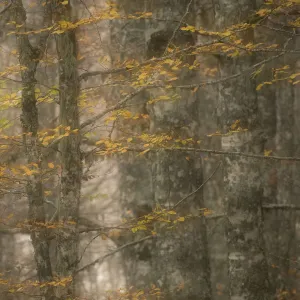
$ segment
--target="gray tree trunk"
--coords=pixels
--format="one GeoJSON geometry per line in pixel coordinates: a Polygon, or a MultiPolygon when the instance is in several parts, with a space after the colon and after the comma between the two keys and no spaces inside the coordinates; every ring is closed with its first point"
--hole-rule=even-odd
{"type": "MultiPolygon", "coordinates": [[[[128,284],[140,287],[153,283],[162,288],[170,299],[187,299],[210,298],[210,278],[206,236],[206,226],[204,218],[197,218],[181,226],[178,233],[176,231],[166,232],[162,231],[162,239],[157,241],[138,246],[133,250],[128,250],[125,257],[128,280],[128,284]],[[177,287],[184,284],[183,290],[178,292],[177,287]]],[[[168,155],[162,151],[150,157],[150,162],[143,158],[139,159],[134,156],[120,163],[121,179],[121,197],[124,207],[129,207],[135,217],[139,217],[150,212],[157,205],[168,207],[173,205],[183,197],[198,187],[202,181],[202,169],[201,160],[189,155],[185,153],[168,155]]],[[[188,15],[188,20],[193,20],[190,1],[168,1],[163,3],[156,1],[145,4],[140,1],[134,5],[123,1],[119,4],[128,13],[139,10],[152,11],[154,19],[164,20],[163,22],[151,21],[145,21],[130,22],[122,32],[122,45],[124,49],[129,48],[124,59],[128,57],[139,58],[143,56],[149,58],[162,55],[169,41],[179,46],[183,46],[186,42],[186,38],[178,28],[182,17],[188,15]],[[162,45],[157,45],[156,42],[161,35],[163,41],[162,45]],[[135,53],[130,51],[134,41],[135,53]],[[147,39],[147,48],[144,46],[147,39]]],[[[197,133],[191,130],[198,127],[197,114],[191,115],[196,109],[196,97],[191,96],[190,92],[182,93],[178,91],[182,99],[175,103],[159,104],[147,107],[151,119],[150,134],[170,133],[176,127],[174,134],[181,138],[196,137],[197,133]]],[[[200,191],[188,200],[183,209],[179,209],[182,215],[196,213],[198,208],[203,208],[202,192],[200,191]]],[[[145,94],[135,98],[135,103],[145,103],[153,94],[145,94]]],[[[180,77],[187,82],[191,79],[180,73],[180,77]]]]}
{"type": "MultiPolygon", "coordinates": [[[[63,228],[58,230],[57,241],[57,261],[56,268],[57,274],[61,277],[71,277],[73,281],[66,289],[61,289],[58,293],[58,297],[74,296],[75,290],[74,278],[73,276],[78,264],[78,256],[79,234],[77,229],[79,213],[80,198],[82,174],[82,167],[80,147],[80,134],[71,134],[63,138],[60,145],[62,173],[61,174],[61,196],[58,209],[58,220],[63,223],[63,228]]],[[[78,108],[79,84],[77,66],[77,49],[75,31],[70,30],[56,36],[56,44],[59,62],[59,78],[60,120],[60,124],[63,128],[70,127],[70,130],[79,129],[79,113],[78,108]]],[[[63,5],[58,0],[55,15],[55,20],[72,20],[70,3],[63,5]]]]}
{"type": "MultiPolygon", "coordinates": [[[[229,290],[231,299],[250,299],[248,300],[268,299],[270,295],[267,264],[264,251],[262,220],[262,202],[263,190],[261,182],[260,165],[257,161],[243,157],[227,155],[223,160],[224,172],[224,204],[228,220],[228,234],[229,290]]],[[[228,151],[237,151],[255,153],[263,153],[264,140],[260,138],[261,126],[259,122],[257,97],[254,82],[247,77],[241,76],[233,81],[221,83],[219,87],[219,122],[220,130],[224,133],[230,132],[230,127],[235,121],[240,120],[240,126],[249,130],[230,134],[222,137],[222,149],[228,151]]],[[[236,2],[222,0],[216,8],[218,15],[216,19],[219,29],[244,20],[256,8],[252,1],[247,0],[236,2]]],[[[237,73],[253,64],[253,58],[225,58],[220,58],[220,74],[224,77],[237,73]]],[[[247,41],[253,41],[253,34],[249,31],[244,37],[247,41]]]]}
{"type": "MultiPolygon", "coordinates": [[[[37,227],[37,223],[45,223],[44,194],[41,171],[42,167],[40,157],[41,156],[39,142],[37,134],[39,126],[37,103],[35,95],[35,87],[36,81],[35,77],[37,65],[43,54],[46,44],[46,36],[42,35],[37,48],[32,47],[27,35],[17,35],[17,44],[19,55],[19,63],[27,69],[21,72],[22,82],[23,87],[22,92],[22,98],[21,102],[22,108],[21,123],[23,131],[23,138],[24,148],[28,164],[38,164],[39,173],[30,176],[26,189],[29,205],[28,218],[35,229],[31,231],[31,237],[37,269],[38,278],[41,283],[52,281],[52,272],[49,251],[49,247],[48,234],[46,229],[37,227]]],[[[15,21],[18,24],[24,24],[26,21],[26,13],[21,0],[15,0],[11,3],[15,21]]],[[[42,293],[47,300],[53,296],[53,287],[47,286],[41,289],[42,293]]],[[[48,3],[46,3],[44,13],[44,19],[45,25],[49,25],[49,19],[51,15],[49,11],[50,8],[48,3]]],[[[24,26],[19,31],[27,30],[24,26]]]]}

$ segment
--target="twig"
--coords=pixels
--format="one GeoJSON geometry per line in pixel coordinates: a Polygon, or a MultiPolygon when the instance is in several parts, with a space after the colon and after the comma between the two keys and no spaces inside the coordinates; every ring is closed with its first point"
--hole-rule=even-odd
{"type": "MultiPolygon", "coordinates": [[[[293,157],[273,156],[267,156],[248,153],[240,152],[236,152],[217,150],[206,149],[186,148],[175,148],[169,147],[171,148],[160,148],[146,149],[150,151],[148,152],[153,152],[162,150],[171,151],[180,151],[191,152],[208,153],[216,155],[227,155],[240,156],[258,159],[269,160],[291,161],[300,161],[300,157],[293,157]]],[[[128,151],[138,152],[142,152],[146,150],[142,148],[127,148],[128,151]]]]}
{"type": "Polygon", "coordinates": [[[132,242],[126,244],[105,255],[97,259],[91,263],[84,266],[77,270],[74,275],[78,274],[78,273],[90,268],[96,264],[100,264],[107,258],[127,248],[138,244],[150,239],[154,238],[156,236],[150,235],[152,236],[147,236],[139,240],[132,242]]]}
{"type": "Polygon", "coordinates": [[[189,13],[189,9],[193,1],[194,0],[190,0],[190,1],[187,6],[186,9],[186,10],[180,21],[178,26],[175,29],[166,47],[163,55],[167,55],[165,54],[168,53],[168,49],[174,38],[177,32],[180,28],[182,25],[182,23],[184,19],[187,15],[189,13]]]}
{"type": "Polygon", "coordinates": [[[209,177],[194,191],[189,194],[183,198],[172,207],[172,209],[174,209],[178,207],[183,202],[191,196],[198,192],[199,190],[203,188],[206,183],[213,177],[221,165],[223,163],[221,162],[220,161],[218,165],[209,177]]]}
{"type": "Polygon", "coordinates": [[[295,205],[291,204],[266,204],[261,207],[264,209],[286,209],[290,210],[288,209],[295,210],[300,210],[300,206],[295,205]]]}
{"type": "Polygon", "coordinates": [[[86,127],[92,124],[110,112],[122,108],[123,105],[128,101],[146,89],[146,87],[143,87],[136,90],[130,94],[126,96],[123,100],[119,101],[117,104],[110,107],[105,110],[97,115],[81,124],[80,128],[81,130],[86,127]]]}
{"type": "Polygon", "coordinates": [[[168,86],[166,87],[169,89],[175,88],[182,89],[192,89],[201,87],[206,86],[218,84],[229,80],[232,80],[245,74],[260,66],[270,62],[286,54],[286,52],[281,52],[280,54],[273,56],[258,63],[257,63],[250,67],[238,73],[234,74],[230,76],[224,77],[216,80],[199,83],[198,84],[182,85],[173,86],[167,85],[150,85],[146,86],[147,90],[149,88],[160,88],[168,86]]]}
{"type": "Polygon", "coordinates": [[[11,7],[12,3],[10,0],[9,3],[4,9],[1,10],[3,11],[0,11],[0,15],[4,13],[11,7]]]}
{"type": "Polygon", "coordinates": [[[116,69],[102,70],[82,73],[79,77],[79,80],[87,80],[88,77],[91,77],[99,75],[104,75],[115,74],[127,71],[132,71],[148,64],[163,61],[166,59],[171,58],[179,54],[198,48],[210,46],[223,40],[224,38],[221,39],[216,39],[212,41],[198,45],[190,46],[174,52],[168,55],[157,58],[147,60],[141,63],[137,66],[132,68],[125,67],[115,68],[116,69]]]}

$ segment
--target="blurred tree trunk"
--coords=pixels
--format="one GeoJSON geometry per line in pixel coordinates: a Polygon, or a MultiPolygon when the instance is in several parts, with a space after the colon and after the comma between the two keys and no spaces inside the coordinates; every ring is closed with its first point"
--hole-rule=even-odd
{"type": "MultiPolygon", "coordinates": [[[[39,122],[38,117],[37,102],[35,94],[35,87],[36,81],[35,77],[38,64],[43,55],[46,45],[47,39],[47,35],[41,35],[38,47],[34,48],[29,41],[28,35],[21,34],[17,36],[17,44],[19,55],[19,61],[21,66],[26,66],[25,70],[21,71],[22,85],[23,86],[21,104],[22,110],[21,119],[21,123],[23,131],[23,141],[26,158],[28,164],[36,164],[39,170],[39,174],[33,174],[28,181],[26,189],[29,205],[28,218],[35,229],[31,231],[31,237],[37,269],[38,278],[41,283],[52,281],[52,271],[49,253],[49,246],[48,235],[46,229],[37,227],[37,223],[45,223],[44,196],[42,177],[42,163],[40,159],[41,155],[38,137],[39,122]]],[[[13,13],[16,24],[26,24],[26,13],[21,0],[13,0],[11,9],[13,13]]],[[[49,3],[47,1],[44,7],[44,26],[51,24],[51,12],[49,3]]],[[[46,286],[41,289],[46,300],[51,299],[53,295],[53,287],[46,286]]],[[[22,32],[26,31],[26,26],[23,26],[18,30],[22,32]]]]}
{"type": "MultiPolygon", "coordinates": [[[[151,162],[145,157],[139,157],[134,153],[127,153],[118,158],[119,182],[119,193],[118,197],[124,213],[122,217],[129,219],[141,217],[146,214],[152,212],[152,192],[150,188],[151,172],[151,162]]],[[[111,41],[110,45],[113,50],[111,53],[111,58],[114,65],[118,61],[122,62],[132,59],[141,63],[146,57],[146,35],[145,37],[146,28],[145,19],[138,20],[113,20],[110,34],[111,41]]],[[[150,283],[149,273],[151,260],[151,255],[148,244],[151,245],[151,241],[147,241],[132,248],[124,250],[122,254],[123,258],[123,266],[126,279],[129,287],[133,285],[137,288],[143,288],[150,283]]],[[[130,121],[121,121],[117,120],[115,124],[115,128],[113,136],[132,137],[148,131],[148,124],[131,124],[130,121]]],[[[133,14],[139,11],[141,12],[145,10],[145,1],[137,0],[122,0],[117,2],[119,10],[125,15],[133,14]]],[[[132,105],[127,108],[133,115],[136,114],[146,113],[145,106],[146,92],[141,92],[131,100],[132,105]]],[[[127,243],[139,238],[139,233],[131,234],[117,241],[118,244],[127,243]]],[[[112,90],[111,95],[112,101],[115,103],[120,100],[120,91],[125,89],[116,87],[112,90]]],[[[131,93],[133,88],[127,88],[126,92],[131,93]]]]}
{"type": "MultiPolygon", "coordinates": [[[[295,273],[290,271],[295,267],[292,262],[297,251],[297,246],[295,236],[296,234],[295,229],[297,211],[291,207],[298,204],[298,200],[293,197],[294,190],[294,185],[297,184],[294,177],[294,163],[280,161],[276,165],[276,183],[277,191],[275,204],[286,207],[273,209],[271,213],[273,217],[273,225],[271,228],[273,235],[273,239],[269,250],[270,254],[270,260],[273,266],[272,271],[272,279],[279,295],[284,291],[290,300],[291,293],[295,286],[295,273]]],[[[276,127],[275,146],[276,155],[281,156],[295,156],[294,115],[295,102],[294,88],[290,83],[286,82],[277,82],[275,87],[276,93],[276,127]]],[[[295,56],[287,55],[282,59],[278,60],[278,69],[287,64],[291,67],[292,73],[296,72],[295,67],[295,56]]],[[[287,41],[280,38],[279,43],[283,44],[287,41]]],[[[289,47],[294,48],[293,41],[289,47]]]]}
{"type": "MultiPolygon", "coordinates": [[[[223,200],[224,190],[222,168],[220,168],[216,174],[206,183],[203,189],[203,206],[213,211],[213,214],[206,218],[207,226],[208,252],[210,263],[210,269],[212,298],[216,300],[228,300],[229,296],[228,291],[228,253],[226,237],[227,221],[224,213],[223,200]]],[[[198,127],[199,137],[201,141],[200,147],[206,149],[212,149],[221,150],[221,143],[219,135],[210,137],[206,135],[216,132],[218,130],[215,118],[218,105],[218,91],[215,85],[207,85],[198,89],[197,94],[198,127]]],[[[196,28],[202,28],[209,31],[215,31],[216,19],[217,16],[214,2],[210,0],[195,0],[193,10],[196,16],[196,28]]],[[[218,65],[219,61],[217,56],[206,53],[198,55],[197,59],[200,64],[198,78],[198,82],[204,82],[218,79],[218,65]]],[[[212,173],[219,163],[221,158],[218,156],[209,156],[204,153],[200,153],[203,160],[203,178],[205,179],[211,176],[212,173]]],[[[198,35],[197,40],[198,44],[203,44],[212,40],[212,37],[204,35],[198,35]]]]}
{"type": "MultiPolygon", "coordinates": [[[[172,230],[164,228],[159,231],[163,238],[156,240],[155,247],[152,248],[152,272],[153,282],[166,292],[166,299],[211,299],[210,269],[206,231],[206,222],[204,217],[199,217],[199,209],[204,208],[203,190],[200,190],[182,203],[177,209],[177,213],[182,216],[193,215],[191,220],[187,219],[184,223],[179,225],[172,230]]],[[[201,158],[193,154],[181,152],[168,153],[162,150],[152,155],[152,179],[153,201],[156,206],[170,208],[187,195],[198,188],[203,182],[203,166],[201,158]]],[[[199,98],[200,94],[189,91],[181,91],[153,90],[149,94],[151,100],[161,95],[169,95],[171,100],[175,93],[180,99],[158,102],[147,105],[150,115],[150,134],[169,134],[178,139],[197,138],[200,125],[199,114],[199,98]]],[[[167,53],[167,48],[174,44],[178,47],[183,48],[196,43],[192,34],[184,34],[180,27],[187,23],[194,26],[195,22],[194,6],[191,1],[153,1],[145,10],[153,12],[154,19],[162,19],[166,22],[149,22],[149,27],[153,32],[148,43],[148,59],[152,56],[159,57],[167,53]]],[[[193,83],[200,79],[193,71],[187,73],[184,64],[193,65],[196,56],[188,56],[182,60],[182,65],[177,74],[181,84],[193,83]]],[[[153,76],[161,76],[157,74],[153,76]]]]}
{"type": "MultiPolygon", "coordinates": [[[[59,297],[74,297],[75,289],[75,285],[73,276],[78,264],[78,255],[79,235],[77,227],[79,212],[82,172],[82,167],[80,147],[80,134],[71,134],[63,138],[60,145],[62,173],[61,174],[61,197],[58,205],[58,220],[63,223],[63,228],[58,230],[57,241],[57,257],[56,272],[61,277],[71,277],[73,281],[67,288],[59,290],[59,297]]],[[[79,114],[78,107],[79,85],[77,65],[77,48],[75,30],[69,30],[56,35],[56,45],[59,62],[59,82],[60,124],[64,131],[68,126],[70,130],[79,129],[79,114]]],[[[55,4],[54,18],[56,22],[63,20],[72,22],[72,10],[69,1],[67,5],[61,1],[56,1],[55,4]]]]}
{"type": "MultiPolygon", "coordinates": [[[[228,220],[228,233],[229,289],[231,299],[238,299],[261,300],[270,298],[270,291],[267,265],[264,250],[262,220],[262,202],[263,192],[260,168],[260,164],[255,160],[243,157],[226,155],[223,160],[224,172],[224,204],[228,220]]],[[[228,151],[236,151],[263,154],[264,142],[262,135],[262,129],[259,120],[257,99],[255,82],[247,77],[241,76],[229,82],[224,82],[219,85],[219,108],[218,112],[219,126],[222,133],[226,133],[231,130],[231,125],[239,120],[239,126],[247,131],[236,132],[222,137],[222,149],[228,151]]],[[[218,15],[216,19],[218,29],[222,29],[233,24],[240,22],[256,9],[253,1],[247,0],[236,2],[225,0],[221,0],[216,8],[218,15]]],[[[253,64],[255,58],[249,57],[242,57],[234,58],[220,57],[220,69],[221,77],[226,77],[239,72],[253,64]]],[[[253,33],[251,29],[242,35],[246,42],[253,41],[253,33]]]]}
{"type": "MultiPolygon", "coordinates": [[[[210,299],[210,278],[207,248],[206,226],[204,218],[196,218],[192,221],[187,221],[176,231],[162,232],[162,239],[156,242],[149,241],[125,252],[126,275],[129,286],[133,285],[140,288],[153,283],[167,293],[168,299],[197,299],[201,298],[210,299]]],[[[185,153],[176,153],[168,154],[160,152],[156,155],[150,155],[150,163],[149,158],[138,158],[130,154],[120,165],[121,179],[120,183],[121,199],[123,206],[133,214],[127,217],[140,217],[151,212],[156,205],[167,207],[171,206],[199,186],[202,182],[202,166],[201,159],[185,153]]],[[[139,59],[143,57],[148,58],[162,56],[169,42],[178,46],[185,46],[187,41],[192,42],[193,38],[188,35],[183,35],[179,27],[181,18],[185,17],[194,23],[190,1],[154,1],[145,4],[139,0],[134,6],[131,1],[126,2],[122,1],[120,5],[126,13],[132,13],[136,11],[152,11],[154,19],[160,19],[165,21],[131,21],[119,37],[114,36],[114,40],[121,43],[122,51],[126,56],[122,59],[131,58],[139,59]],[[130,51],[134,45],[134,52],[130,51]]],[[[156,93],[144,93],[134,99],[134,103],[139,104],[135,106],[134,111],[141,113],[149,112],[151,121],[149,132],[147,128],[136,128],[132,129],[135,133],[148,132],[152,134],[169,133],[176,127],[174,134],[181,138],[196,137],[199,124],[197,119],[196,96],[192,96],[190,92],[183,93],[176,91],[182,98],[177,102],[164,105],[156,104],[146,107],[146,101],[156,93]],[[194,133],[191,128],[195,128],[194,133]]],[[[180,211],[182,215],[193,213],[197,213],[197,209],[203,208],[202,190],[191,197],[180,211]]],[[[186,76],[184,71],[177,75],[182,79],[181,83],[190,82],[191,78],[186,76]]],[[[189,63],[193,63],[194,57],[188,56],[189,63]]],[[[196,76],[191,79],[196,81],[196,76]]]]}

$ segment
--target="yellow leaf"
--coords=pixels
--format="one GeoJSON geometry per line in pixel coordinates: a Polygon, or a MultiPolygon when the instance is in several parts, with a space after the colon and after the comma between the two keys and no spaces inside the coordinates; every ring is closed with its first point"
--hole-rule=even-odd
{"type": "Polygon", "coordinates": [[[70,221],[72,220],[66,222],[71,225],[76,225],[76,222],[74,221],[70,221]]]}
{"type": "Polygon", "coordinates": [[[150,151],[150,149],[148,149],[144,151],[139,154],[139,156],[143,155],[150,151]]]}
{"type": "Polygon", "coordinates": [[[237,129],[238,125],[239,127],[240,121],[241,120],[237,120],[230,126],[232,130],[233,130],[237,129]]]}
{"type": "Polygon", "coordinates": [[[207,211],[206,209],[203,213],[204,216],[211,215],[212,213],[212,211],[207,209],[207,211]]]}
{"type": "Polygon", "coordinates": [[[184,222],[185,220],[185,218],[183,217],[179,217],[177,220],[181,222],[184,222]]]}
{"type": "Polygon", "coordinates": [[[192,93],[196,93],[199,88],[200,87],[197,87],[193,89],[192,92],[192,93]]]}
{"type": "Polygon", "coordinates": [[[184,31],[188,31],[195,32],[195,27],[193,26],[189,26],[191,25],[184,27],[179,28],[184,31]]]}
{"type": "Polygon", "coordinates": [[[177,212],[170,210],[172,211],[168,211],[168,214],[173,215],[177,214],[175,213],[177,212]]]}
{"type": "Polygon", "coordinates": [[[129,138],[128,137],[127,142],[131,142],[133,139],[134,138],[129,138]]]}
{"type": "Polygon", "coordinates": [[[55,168],[54,167],[54,165],[51,161],[49,164],[48,162],[48,167],[51,169],[55,168]]]}
{"type": "Polygon", "coordinates": [[[300,76],[300,73],[294,73],[296,74],[292,74],[290,77],[290,79],[294,79],[298,76],[300,76]]]}
{"type": "Polygon", "coordinates": [[[260,9],[260,10],[256,12],[256,14],[262,17],[266,15],[272,11],[269,9],[260,9]]]}
{"type": "Polygon", "coordinates": [[[259,84],[256,88],[257,91],[261,90],[261,88],[262,88],[264,84],[259,84]]]}
{"type": "Polygon", "coordinates": [[[167,59],[162,62],[165,64],[167,64],[172,65],[174,62],[175,61],[171,59],[167,59]]]}
{"type": "Polygon", "coordinates": [[[95,145],[99,145],[105,143],[105,141],[103,140],[99,140],[101,141],[97,141],[95,144],[95,145]]]}
{"type": "Polygon", "coordinates": [[[264,150],[264,156],[270,156],[270,155],[272,152],[272,150],[264,150]]]}

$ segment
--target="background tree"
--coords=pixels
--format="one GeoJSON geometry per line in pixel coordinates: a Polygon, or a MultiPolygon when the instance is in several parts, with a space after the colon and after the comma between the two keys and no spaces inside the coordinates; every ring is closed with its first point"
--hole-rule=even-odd
{"type": "MultiPolygon", "coordinates": [[[[298,237],[298,171],[297,143],[298,48],[299,6],[297,1],[245,1],[237,3],[230,1],[132,1],[113,2],[63,1],[32,3],[28,1],[13,0],[4,4],[0,15],[4,24],[3,44],[15,56],[11,65],[3,65],[1,72],[1,108],[5,115],[1,122],[1,151],[3,155],[0,172],[3,215],[1,219],[2,244],[8,241],[11,235],[22,234],[11,239],[12,245],[29,234],[31,239],[36,275],[13,272],[1,275],[4,297],[18,298],[65,299],[86,298],[147,299],[163,297],[167,299],[235,299],[296,298],[298,291],[297,277],[298,237]],[[127,289],[106,294],[97,288],[114,289],[125,285],[127,289]],[[10,129],[11,116],[17,112],[20,117],[10,129]],[[109,274],[118,274],[122,280],[115,283],[109,274]],[[23,214],[28,203],[28,218],[23,214]],[[18,210],[10,201],[18,204],[18,210]]],[[[4,259],[9,251],[16,256],[16,247],[2,254],[2,266],[6,271],[14,265],[14,258],[7,264],[4,259]]],[[[30,269],[31,260],[22,255],[22,262],[30,269]]]]}

